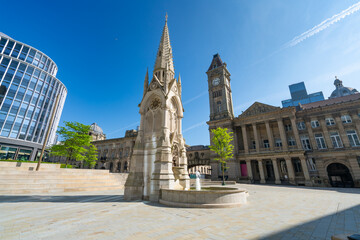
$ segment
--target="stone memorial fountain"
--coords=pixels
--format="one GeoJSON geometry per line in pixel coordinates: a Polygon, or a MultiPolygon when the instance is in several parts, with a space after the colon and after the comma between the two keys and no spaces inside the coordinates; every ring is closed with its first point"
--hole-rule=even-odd
{"type": "Polygon", "coordinates": [[[196,189],[190,189],[190,180],[187,168],[187,163],[185,143],[181,129],[181,124],[184,112],[181,97],[182,86],[180,76],[176,80],[174,69],[173,61],[166,16],[166,20],[156,58],[154,70],[150,82],[148,71],[145,76],[143,98],[139,105],[141,117],[141,121],[132,156],[129,176],[125,184],[125,200],[149,200],[171,206],[184,207],[231,207],[246,203],[246,198],[248,194],[246,190],[233,187],[210,187],[201,189],[199,178],[196,189]]]}

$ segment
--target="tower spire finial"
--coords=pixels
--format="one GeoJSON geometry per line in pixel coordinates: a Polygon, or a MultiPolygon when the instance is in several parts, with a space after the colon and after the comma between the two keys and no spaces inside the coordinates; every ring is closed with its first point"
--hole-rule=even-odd
{"type": "Polygon", "coordinates": [[[165,20],[167,23],[168,16],[167,12],[166,11],[165,20]]]}

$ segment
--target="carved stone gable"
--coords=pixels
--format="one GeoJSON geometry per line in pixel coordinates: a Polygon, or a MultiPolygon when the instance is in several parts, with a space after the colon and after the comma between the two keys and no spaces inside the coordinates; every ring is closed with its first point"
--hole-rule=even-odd
{"type": "Polygon", "coordinates": [[[261,114],[269,112],[272,112],[280,110],[280,107],[276,107],[269,105],[257,102],[256,102],[250,106],[247,110],[240,115],[241,116],[245,117],[246,116],[252,116],[261,114]]]}

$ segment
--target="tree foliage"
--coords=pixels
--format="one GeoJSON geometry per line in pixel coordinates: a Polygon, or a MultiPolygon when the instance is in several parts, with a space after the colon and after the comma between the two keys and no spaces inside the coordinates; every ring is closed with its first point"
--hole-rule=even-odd
{"type": "Polygon", "coordinates": [[[85,159],[84,160],[87,167],[92,168],[95,166],[98,159],[98,155],[97,148],[92,144],[91,143],[87,150],[85,155],[85,159]]]}
{"type": "Polygon", "coordinates": [[[76,122],[70,122],[64,121],[66,127],[60,127],[57,133],[62,140],[59,144],[53,145],[50,149],[50,154],[56,156],[62,156],[66,157],[66,167],[69,160],[72,159],[78,161],[84,161],[87,150],[90,146],[91,137],[89,134],[90,126],[86,125],[76,122]]]}
{"type": "Polygon", "coordinates": [[[209,149],[217,154],[217,156],[214,160],[220,161],[222,172],[223,185],[225,185],[225,180],[224,175],[225,169],[227,169],[226,165],[226,161],[232,158],[233,158],[233,151],[234,147],[231,143],[233,139],[232,132],[229,133],[227,128],[222,128],[218,127],[217,129],[212,129],[211,131],[213,135],[212,140],[212,144],[209,149]]]}

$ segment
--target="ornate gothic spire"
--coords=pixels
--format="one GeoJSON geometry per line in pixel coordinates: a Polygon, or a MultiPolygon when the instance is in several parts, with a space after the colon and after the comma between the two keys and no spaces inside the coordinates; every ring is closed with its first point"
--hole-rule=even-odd
{"type": "Polygon", "coordinates": [[[154,72],[160,69],[165,69],[167,66],[168,64],[168,69],[174,72],[174,67],[173,63],[172,50],[170,43],[169,32],[167,24],[167,13],[166,15],[165,26],[164,26],[161,39],[158,50],[154,68],[154,72]]]}
{"type": "Polygon", "coordinates": [[[145,94],[146,94],[149,82],[148,67],[147,70],[144,82],[144,89],[143,96],[145,96],[145,94]]]}

